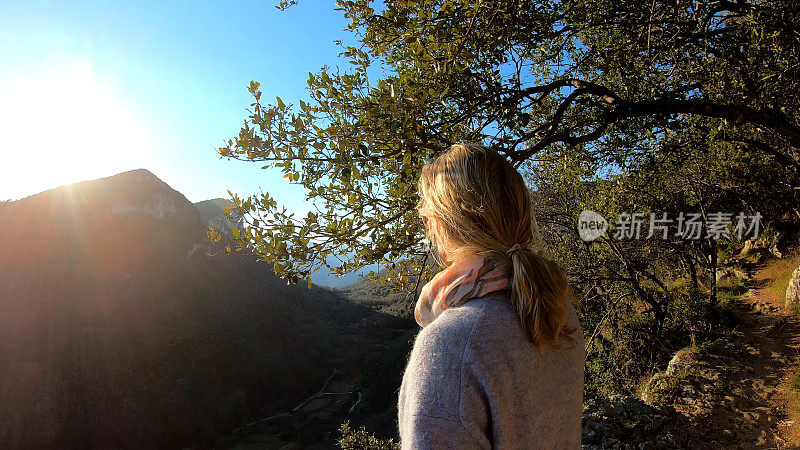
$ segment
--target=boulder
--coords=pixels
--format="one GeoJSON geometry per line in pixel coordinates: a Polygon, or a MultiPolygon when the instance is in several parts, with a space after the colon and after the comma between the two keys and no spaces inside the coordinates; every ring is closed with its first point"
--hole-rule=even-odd
{"type": "Polygon", "coordinates": [[[582,432],[582,449],[587,450],[615,448],[624,449],[655,449],[696,448],[700,442],[699,435],[687,417],[668,406],[650,405],[634,397],[620,396],[599,397],[588,404],[583,413],[582,432]]]}
{"type": "Polygon", "coordinates": [[[785,309],[792,311],[798,311],[800,308],[800,267],[796,268],[789,282],[786,292],[785,309]]]}
{"type": "Polygon", "coordinates": [[[724,267],[716,269],[716,280],[718,283],[723,282],[730,279],[748,279],[748,273],[739,267],[732,266],[730,267],[724,267]]]}
{"type": "Polygon", "coordinates": [[[753,251],[757,248],[755,239],[754,240],[749,239],[744,241],[744,245],[740,253],[744,255],[745,255],[753,251]]]}
{"type": "Polygon", "coordinates": [[[781,244],[782,233],[777,231],[771,240],[768,248],[771,254],[777,258],[783,258],[784,254],[782,250],[779,248],[780,242],[781,244]]]}
{"type": "Polygon", "coordinates": [[[719,283],[733,277],[734,276],[732,271],[726,268],[720,268],[716,270],[715,275],[716,282],[719,283]]]}
{"type": "Polygon", "coordinates": [[[745,240],[739,255],[744,255],[755,252],[756,255],[763,256],[762,253],[766,253],[778,258],[783,258],[786,245],[783,233],[777,231],[773,232],[768,232],[762,233],[756,240],[745,240]],[[759,250],[764,250],[764,252],[758,251],[759,250]]]}
{"type": "Polygon", "coordinates": [[[659,372],[652,376],[643,388],[641,395],[642,400],[649,404],[656,404],[674,401],[676,394],[676,382],[677,378],[665,372],[659,372]]]}
{"type": "Polygon", "coordinates": [[[690,370],[694,361],[690,351],[683,350],[676,353],[667,365],[666,373],[671,376],[676,376],[690,370]]]}

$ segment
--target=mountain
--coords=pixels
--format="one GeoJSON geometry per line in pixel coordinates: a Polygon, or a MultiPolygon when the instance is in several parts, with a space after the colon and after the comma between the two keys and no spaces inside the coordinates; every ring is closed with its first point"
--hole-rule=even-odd
{"type": "MultiPolygon", "coordinates": [[[[362,268],[355,272],[349,273],[340,277],[334,276],[327,267],[321,267],[311,275],[312,282],[316,284],[336,288],[345,288],[350,285],[357,282],[362,279],[362,275],[366,275],[371,270],[379,271],[379,267],[376,263],[362,268]]],[[[339,262],[335,256],[331,255],[326,261],[333,267],[338,266],[339,262]]]]}
{"type": "Polygon", "coordinates": [[[207,226],[213,226],[216,231],[225,234],[229,234],[233,226],[241,226],[241,222],[235,222],[227,219],[224,212],[225,208],[232,204],[229,200],[220,198],[197,202],[194,205],[200,213],[200,220],[207,226]]]}
{"type": "MultiPolygon", "coordinates": [[[[215,230],[225,233],[230,233],[231,227],[239,225],[237,223],[226,219],[224,215],[224,208],[231,204],[230,200],[218,198],[195,203],[195,205],[200,212],[202,221],[210,226],[214,226],[215,230]]],[[[335,288],[342,288],[354,283],[358,282],[361,278],[359,274],[365,274],[370,270],[377,270],[377,265],[364,267],[357,272],[350,273],[340,277],[333,275],[330,270],[323,266],[311,275],[311,279],[314,284],[335,288]]],[[[328,257],[328,263],[334,266],[338,262],[335,256],[328,257]]]]}
{"type": "MultiPolygon", "coordinates": [[[[362,278],[354,283],[340,288],[340,292],[352,301],[370,308],[371,309],[395,316],[410,319],[413,317],[413,308],[416,298],[409,298],[409,294],[393,290],[377,281],[367,278],[362,278]]],[[[386,277],[386,270],[378,272],[378,277],[386,277]]]]}
{"type": "Polygon", "coordinates": [[[212,443],[252,417],[282,409],[318,388],[335,367],[356,366],[366,355],[369,343],[362,338],[364,322],[376,315],[328,288],[288,285],[273,274],[267,265],[247,257],[219,255],[204,236],[223,206],[218,199],[195,205],[147,170],[137,170],[97,180],[73,184],[0,205],[0,447],[172,448],[212,443]]]}

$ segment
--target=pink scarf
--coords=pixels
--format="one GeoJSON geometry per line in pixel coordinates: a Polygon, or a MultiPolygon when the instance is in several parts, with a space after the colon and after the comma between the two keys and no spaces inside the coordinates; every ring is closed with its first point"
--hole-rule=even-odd
{"type": "Polygon", "coordinates": [[[422,289],[415,307],[415,319],[420,326],[425,327],[447,308],[460,305],[472,298],[480,297],[492,292],[504,289],[509,286],[510,280],[508,262],[499,255],[488,256],[475,254],[455,262],[445,269],[435,275],[422,289]]]}

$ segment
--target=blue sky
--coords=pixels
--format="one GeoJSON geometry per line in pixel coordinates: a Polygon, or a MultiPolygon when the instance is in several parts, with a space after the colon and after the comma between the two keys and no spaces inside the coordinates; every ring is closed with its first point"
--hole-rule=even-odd
{"type": "MultiPolygon", "coordinates": [[[[304,214],[309,208],[299,187],[288,185],[278,172],[263,171],[258,164],[220,159],[215,150],[238,133],[253,97],[245,90],[251,79],[260,82],[264,100],[279,96],[288,104],[305,97],[307,75],[325,65],[336,66],[340,49],[333,41],[353,39],[344,29],[347,22],[330,1],[307,0],[283,12],[274,7],[277,1],[74,1],[0,1],[0,200],[17,199],[65,184],[108,176],[131,169],[146,168],[194,202],[228,195],[228,189],[243,196],[265,190],[289,209],[304,214]]],[[[323,270],[312,277],[316,283],[343,285],[357,280],[355,273],[337,281],[323,270]]]]}
{"type": "Polygon", "coordinates": [[[128,169],[147,168],[193,201],[226,196],[227,188],[239,194],[255,193],[261,188],[288,205],[302,205],[302,192],[295,186],[287,186],[279,175],[261,170],[259,164],[220,160],[214,150],[237,134],[252,98],[245,89],[250,80],[260,81],[265,100],[280,95],[288,104],[304,97],[308,71],[316,71],[324,64],[337,65],[339,49],[332,41],[348,37],[345,19],[334,8],[334,2],[305,1],[283,12],[273,7],[278,1],[120,1],[0,1],[0,150],[3,162],[0,168],[0,199],[15,199],[71,182],[111,175],[128,169]]]}

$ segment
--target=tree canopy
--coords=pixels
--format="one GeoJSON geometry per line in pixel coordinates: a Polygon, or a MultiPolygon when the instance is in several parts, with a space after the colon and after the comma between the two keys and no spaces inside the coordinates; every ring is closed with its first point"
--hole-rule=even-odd
{"type": "MultiPolygon", "coordinates": [[[[534,189],[564,176],[580,182],[625,174],[658,173],[659,163],[667,161],[687,171],[694,162],[736,153],[743,161],[763,161],[776,181],[770,188],[789,205],[794,199],[800,162],[800,10],[794,1],[656,0],[649,2],[566,0],[542,1],[404,0],[376,4],[368,0],[339,0],[336,8],[348,19],[354,45],[342,44],[342,67],[325,67],[308,77],[308,97],[295,105],[263,99],[257,81],[248,87],[255,100],[240,133],[219,150],[220,155],[280,169],[289,183],[301,184],[317,211],[297,218],[267,193],[233,198],[246,223],[238,242],[274,265],[276,273],[292,281],[302,280],[336,254],[346,260],[332,271],[343,274],[376,261],[419,268],[426,254],[422,225],[416,213],[416,182],[420,166],[455,142],[478,142],[498,150],[534,180],[534,189]]],[[[692,179],[701,183],[706,165],[698,163],[692,179]]],[[[409,270],[396,270],[392,275],[407,283],[409,270]]],[[[714,191],[694,185],[699,196],[714,191]]],[[[718,180],[708,182],[730,194],[718,180]]],[[[659,189],[657,184],[645,184],[644,189],[659,189]]]]}

